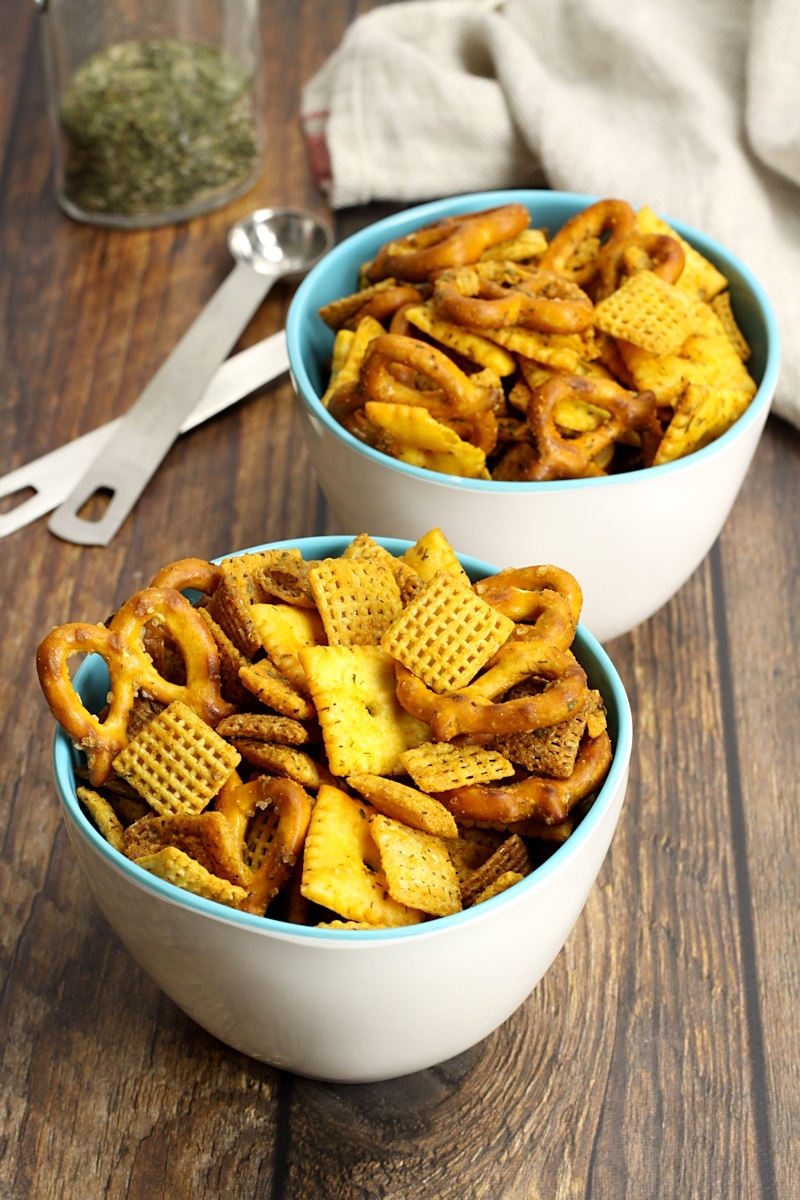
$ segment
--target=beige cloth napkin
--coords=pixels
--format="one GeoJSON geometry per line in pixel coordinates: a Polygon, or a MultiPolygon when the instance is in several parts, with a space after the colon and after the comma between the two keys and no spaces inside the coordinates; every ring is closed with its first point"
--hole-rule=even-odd
{"type": "Polygon", "coordinates": [[[783,363],[773,411],[800,428],[800,102],[800,3],[796,0],[401,0],[356,19],[335,53],[304,89],[301,113],[312,165],[334,208],[381,200],[408,202],[478,190],[539,185],[601,197],[617,196],[687,222],[719,240],[745,260],[770,295],[781,327],[783,363]]]}

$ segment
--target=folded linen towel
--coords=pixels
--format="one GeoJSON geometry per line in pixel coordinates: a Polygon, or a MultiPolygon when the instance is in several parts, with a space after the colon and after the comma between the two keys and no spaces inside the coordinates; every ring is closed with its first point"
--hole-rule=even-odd
{"type": "Polygon", "coordinates": [[[404,0],[376,9],[355,21],[330,59],[304,89],[301,113],[313,168],[335,209],[381,199],[408,203],[477,190],[540,185],[600,197],[623,198],[683,221],[717,238],[745,261],[771,296],[782,334],[782,369],[773,411],[800,428],[800,203],[800,7],[795,0],[587,0],[404,0]]]}

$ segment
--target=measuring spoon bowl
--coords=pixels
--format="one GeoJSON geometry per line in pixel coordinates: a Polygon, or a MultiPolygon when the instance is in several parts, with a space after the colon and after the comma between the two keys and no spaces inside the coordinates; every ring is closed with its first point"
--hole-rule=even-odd
{"type": "Polygon", "coordinates": [[[308,211],[288,208],[264,208],[251,213],[234,224],[228,233],[228,247],[233,257],[263,275],[289,277],[303,273],[316,263],[333,245],[333,234],[328,225],[308,211]]]}

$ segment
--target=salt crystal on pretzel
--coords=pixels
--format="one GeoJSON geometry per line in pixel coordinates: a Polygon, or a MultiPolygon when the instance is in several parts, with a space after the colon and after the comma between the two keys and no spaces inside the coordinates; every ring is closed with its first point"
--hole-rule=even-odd
{"type": "Polygon", "coordinates": [[[143,856],[136,860],[137,865],[167,882],[207,899],[238,909],[247,898],[246,889],[217,877],[182,851],[171,846],[167,846],[156,852],[143,856]]]}
{"type": "Polygon", "coordinates": [[[139,792],[158,814],[201,812],[240,761],[239,753],[181,701],[173,701],[160,715],[152,720],[114,759],[113,769],[139,792]]]}
{"type": "Polygon", "coordinates": [[[394,927],[419,923],[422,913],[393,899],[379,877],[380,857],[371,832],[369,819],[374,811],[365,802],[354,799],[336,787],[322,787],[314,807],[305,842],[301,891],[306,898],[331,910],[345,920],[377,926],[394,927]]]}
{"type": "Polygon", "coordinates": [[[402,610],[400,591],[394,574],[387,564],[376,559],[369,561],[351,558],[331,558],[323,561],[310,573],[309,580],[329,645],[357,646],[362,645],[378,645],[383,635],[402,610]]]}
{"type": "Polygon", "coordinates": [[[386,652],[403,664],[435,692],[441,693],[455,690],[468,684],[512,633],[515,623],[500,614],[447,571],[437,573],[418,596],[409,604],[383,637],[381,645],[386,652]]]}
{"type": "Polygon", "coordinates": [[[396,775],[404,773],[398,757],[401,752],[430,738],[429,726],[406,713],[397,700],[393,659],[379,647],[318,646],[302,650],[300,655],[316,707],[329,767],[335,776],[344,778],[351,774],[365,772],[381,775],[396,775]]]}
{"type": "Polygon", "coordinates": [[[514,765],[500,751],[476,745],[452,745],[445,742],[433,743],[429,742],[400,754],[400,760],[416,784],[423,792],[434,793],[473,783],[485,783],[515,775],[514,765]]]}
{"type": "Polygon", "coordinates": [[[505,874],[511,871],[523,876],[530,874],[532,865],[527,848],[519,835],[513,834],[502,842],[498,849],[465,881],[461,885],[462,904],[466,908],[474,904],[479,896],[505,874]]]}
{"type": "Polygon", "coordinates": [[[381,868],[385,876],[389,895],[398,902],[434,916],[446,916],[459,911],[462,907],[459,883],[444,840],[436,836],[413,829],[378,812],[370,818],[370,831],[379,851],[381,868]]]}
{"type": "Polygon", "coordinates": [[[368,773],[358,773],[347,776],[347,784],[357,791],[381,813],[415,829],[444,838],[458,838],[458,827],[452,815],[440,801],[398,780],[368,773]]]}

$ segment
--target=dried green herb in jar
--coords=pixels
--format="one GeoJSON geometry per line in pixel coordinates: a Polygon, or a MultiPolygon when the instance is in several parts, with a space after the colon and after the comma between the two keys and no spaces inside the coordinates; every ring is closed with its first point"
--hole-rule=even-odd
{"type": "Polygon", "coordinates": [[[76,72],[60,104],[60,118],[65,144],[65,198],[88,213],[142,216],[164,214],[201,204],[246,182],[253,173],[259,156],[252,100],[253,78],[225,51],[217,47],[165,38],[112,44],[86,60],[76,72]]]}

